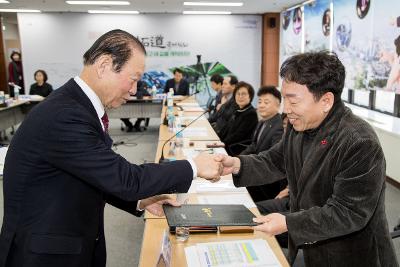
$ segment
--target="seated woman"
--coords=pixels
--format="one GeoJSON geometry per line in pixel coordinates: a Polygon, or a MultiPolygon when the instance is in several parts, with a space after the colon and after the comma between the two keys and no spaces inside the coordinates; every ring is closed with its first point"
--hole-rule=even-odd
{"type": "Polygon", "coordinates": [[[52,86],[49,84],[47,82],[48,77],[45,71],[43,70],[37,70],[34,74],[34,78],[36,82],[37,83],[32,84],[30,88],[30,95],[39,95],[43,97],[47,97],[53,90],[52,86]]]}
{"type": "Polygon", "coordinates": [[[239,82],[234,89],[233,96],[237,105],[238,105],[238,109],[235,111],[225,127],[220,131],[219,137],[224,144],[229,154],[230,152],[229,146],[233,144],[251,142],[252,135],[258,122],[257,112],[251,104],[254,96],[254,91],[253,87],[249,84],[245,82],[239,82]]]}

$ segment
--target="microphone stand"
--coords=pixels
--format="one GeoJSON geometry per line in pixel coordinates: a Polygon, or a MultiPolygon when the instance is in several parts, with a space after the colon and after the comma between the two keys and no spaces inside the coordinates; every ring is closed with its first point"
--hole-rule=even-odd
{"type": "Polygon", "coordinates": [[[189,124],[187,124],[185,128],[183,128],[180,130],[167,140],[164,143],[161,150],[161,155],[159,161],[159,163],[168,162],[171,160],[164,158],[164,151],[165,145],[180,133],[184,131],[186,129],[196,121],[204,115],[210,111],[208,110],[206,110],[200,115],[196,118],[192,120],[189,124]]]}

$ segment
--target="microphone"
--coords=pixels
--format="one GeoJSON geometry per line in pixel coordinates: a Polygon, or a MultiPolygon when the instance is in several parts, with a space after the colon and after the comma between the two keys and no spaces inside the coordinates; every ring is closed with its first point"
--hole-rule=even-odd
{"type": "Polygon", "coordinates": [[[164,158],[164,151],[165,145],[180,133],[184,131],[186,129],[196,121],[204,115],[210,111],[208,110],[206,110],[200,115],[194,119],[183,128],[180,130],[167,140],[164,143],[161,150],[161,155],[159,161],[159,163],[168,162],[171,160],[164,158]]]}

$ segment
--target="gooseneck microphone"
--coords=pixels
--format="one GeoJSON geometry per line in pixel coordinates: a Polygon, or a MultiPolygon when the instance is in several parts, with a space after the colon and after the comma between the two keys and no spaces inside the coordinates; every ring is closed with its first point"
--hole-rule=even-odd
{"type": "Polygon", "coordinates": [[[169,159],[164,158],[164,151],[165,145],[180,133],[184,131],[186,129],[196,121],[204,115],[210,111],[208,110],[206,110],[200,115],[194,119],[183,128],[177,132],[171,137],[167,140],[165,141],[161,149],[161,155],[158,163],[169,162],[169,159]]]}

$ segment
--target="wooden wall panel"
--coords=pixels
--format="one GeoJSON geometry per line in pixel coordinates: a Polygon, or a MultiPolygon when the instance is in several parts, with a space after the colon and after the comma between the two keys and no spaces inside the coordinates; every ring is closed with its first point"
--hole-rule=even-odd
{"type": "Polygon", "coordinates": [[[273,85],[278,86],[279,80],[279,54],[280,14],[278,13],[267,13],[263,15],[262,44],[262,70],[261,77],[262,85],[273,85]],[[275,20],[275,26],[271,25],[271,20],[275,20]]]}

